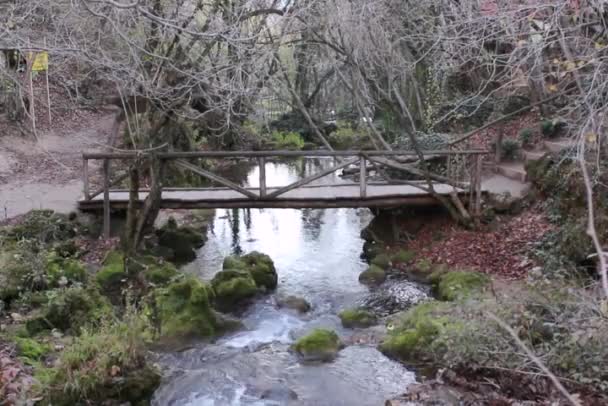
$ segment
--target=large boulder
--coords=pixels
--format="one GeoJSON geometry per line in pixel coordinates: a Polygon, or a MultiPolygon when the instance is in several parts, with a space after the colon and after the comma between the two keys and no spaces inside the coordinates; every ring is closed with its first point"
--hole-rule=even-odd
{"type": "Polygon", "coordinates": [[[337,355],[340,350],[343,346],[337,334],[333,331],[325,329],[316,329],[307,335],[299,339],[293,346],[293,348],[303,361],[309,361],[313,362],[317,361],[326,362],[332,361],[337,355]]]}
{"type": "Polygon", "coordinates": [[[192,227],[186,226],[178,226],[176,220],[170,217],[166,224],[156,231],[159,246],[167,251],[167,259],[178,264],[184,264],[193,261],[196,257],[196,250],[204,245],[206,239],[205,234],[196,230],[192,227]]]}

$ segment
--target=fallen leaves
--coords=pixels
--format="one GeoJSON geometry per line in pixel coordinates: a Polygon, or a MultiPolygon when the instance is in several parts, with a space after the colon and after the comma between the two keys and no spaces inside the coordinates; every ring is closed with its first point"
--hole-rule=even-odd
{"type": "Polygon", "coordinates": [[[528,271],[536,265],[527,255],[533,245],[541,239],[552,227],[542,213],[534,212],[527,212],[515,217],[511,218],[498,226],[495,230],[487,231],[475,231],[463,229],[453,225],[445,225],[440,232],[444,237],[438,241],[433,241],[438,231],[434,225],[430,225],[420,232],[409,247],[418,253],[418,259],[425,258],[434,263],[444,263],[454,267],[463,267],[474,268],[478,271],[508,279],[517,279],[525,277],[528,271]]]}

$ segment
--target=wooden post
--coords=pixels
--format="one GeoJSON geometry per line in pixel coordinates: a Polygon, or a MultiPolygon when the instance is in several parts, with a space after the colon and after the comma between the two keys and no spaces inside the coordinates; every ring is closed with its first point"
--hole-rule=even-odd
{"type": "MultiPolygon", "coordinates": [[[[49,128],[52,122],[51,105],[50,91],[49,78],[49,66],[48,62],[45,70],[46,74],[46,81],[47,101],[48,112],[49,124],[49,128]]],[[[47,47],[47,41],[45,37],[44,42],[45,50],[47,47]]],[[[47,52],[49,51],[44,51],[47,52]]]]}
{"type": "Polygon", "coordinates": [[[476,158],[475,173],[476,173],[475,192],[475,202],[474,215],[478,220],[481,215],[481,190],[482,176],[481,172],[482,168],[482,161],[483,157],[479,154],[476,158]]]}
{"type": "Polygon", "coordinates": [[[89,159],[83,158],[83,191],[84,199],[86,200],[90,200],[89,178],[88,173],[88,160],[89,159]]]}
{"type": "Polygon", "coordinates": [[[366,187],[367,183],[366,178],[367,178],[366,165],[366,159],[363,155],[360,158],[360,196],[361,198],[365,198],[367,196],[366,191],[366,187]]]}
{"type": "Polygon", "coordinates": [[[265,157],[259,157],[258,159],[259,173],[259,186],[260,188],[259,195],[261,198],[266,196],[267,192],[266,187],[266,180],[265,163],[266,165],[265,157]]]}
{"type": "Polygon", "coordinates": [[[110,215],[111,217],[110,209],[109,190],[110,164],[110,160],[106,158],[103,162],[104,182],[104,192],[103,215],[103,228],[104,238],[109,239],[110,237],[110,215]]]}

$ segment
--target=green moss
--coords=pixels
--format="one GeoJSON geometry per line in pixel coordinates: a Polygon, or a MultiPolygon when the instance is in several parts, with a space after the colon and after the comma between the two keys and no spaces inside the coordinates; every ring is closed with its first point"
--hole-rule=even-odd
{"type": "Polygon", "coordinates": [[[440,334],[453,328],[460,328],[461,324],[459,321],[453,320],[446,315],[449,309],[447,304],[436,301],[430,301],[418,305],[400,315],[392,322],[390,326],[392,330],[387,338],[380,346],[380,350],[386,354],[407,361],[419,360],[427,358],[433,351],[435,341],[440,334]]]}
{"type": "Polygon", "coordinates": [[[360,282],[366,284],[375,285],[383,283],[386,279],[386,274],[384,270],[378,266],[372,264],[367,270],[360,274],[359,279],[360,282]]]}
{"type": "Polygon", "coordinates": [[[35,340],[30,338],[26,338],[16,337],[15,340],[17,351],[20,356],[33,360],[38,360],[48,353],[50,351],[50,347],[46,344],[40,343],[35,340]]]}
{"type": "Polygon", "coordinates": [[[241,257],[246,265],[257,286],[272,290],[276,288],[278,283],[278,276],[273,261],[268,255],[255,251],[254,251],[241,257]]]}
{"type": "Polygon", "coordinates": [[[80,225],[73,219],[67,215],[55,213],[51,210],[33,210],[24,215],[20,223],[7,230],[6,234],[9,239],[16,240],[37,240],[45,243],[49,243],[55,241],[63,241],[75,237],[79,231],[80,225]]]}
{"type": "Polygon", "coordinates": [[[245,301],[255,296],[258,291],[255,281],[251,275],[246,271],[229,269],[217,273],[212,281],[212,285],[215,292],[215,302],[220,310],[234,310],[245,301]]]}
{"type": "Polygon", "coordinates": [[[295,343],[293,347],[298,354],[306,361],[330,361],[335,358],[342,345],[338,336],[335,332],[325,329],[316,329],[307,335],[301,338],[295,343]]]}
{"type": "Polygon", "coordinates": [[[388,268],[391,264],[391,260],[387,253],[382,253],[372,258],[371,263],[372,264],[384,269],[388,268]]]}
{"type": "Polygon", "coordinates": [[[205,244],[205,235],[197,231],[192,227],[186,226],[178,226],[174,219],[170,218],[166,225],[156,231],[159,246],[170,249],[172,253],[168,259],[173,262],[178,264],[182,264],[190,262],[196,258],[196,250],[205,244]]]}
{"type": "Polygon", "coordinates": [[[208,285],[193,277],[187,277],[169,284],[166,288],[160,288],[155,291],[156,305],[160,322],[161,338],[173,338],[208,337],[217,334],[218,320],[210,302],[214,299],[213,289],[208,285]]]}
{"type": "Polygon", "coordinates": [[[43,330],[55,328],[75,334],[79,333],[81,328],[99,323],[99,321],[113,312],[110,304],[97,290],[78,287],[73,287],[66,289],[59,289],[54,291],[50,291],[48,295],[49,301],[41,310],[38,316],[29,319],[26,323],[26,327],[29,333],[33,335],[43,330]]]}
{"type": "Polygon", "coordinates": [[[375,315],[369,311],[362,309],[350,309],[342,311],[338,316],[340,317],[343,326],[347,328],[364,328],[372,326],[376,324],[377,320],[375,315]]]}
{"type": "Polygon", "coordinates": [[[244,261],[239,256],[231,255],[233,256],[228,256],[224,258],[223,265],[223,269],[226,270],[231,269],[244,270],[246,269],[246,265],[244,261]]]}
{"type": "Polygon", "coordinates": [[[391,261],[394,263],[406,263],[411,261],[416,257],[416,253],[412,251],[406,250],[399,250],[391,255],[391,261]]]}
{"type": "Polygon", "coordinates": [[[223,266],[223,270],[241,270],[249,273],[255,282],[257,287],[271,290],[275,289],[278,283],[278,276],[273,261],[268,255],[255,251],[242,256],[229,256],[224,259],[223,266]]]}
{"type": "Polygon", "coordinates": [[[433,281],[435,293],[440,300],[452,301],[467,297],[480,292],[490,283],[490,279],[487,275],[476,272],[460,271],[454,271],[452,272],[442,273],[436,276],[433,281]]]}

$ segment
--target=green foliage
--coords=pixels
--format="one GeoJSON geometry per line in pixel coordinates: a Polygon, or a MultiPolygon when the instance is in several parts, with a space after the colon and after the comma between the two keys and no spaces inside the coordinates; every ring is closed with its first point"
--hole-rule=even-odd
{"type": "Polygon", "coordinates": [[[299,133],[295,132],[284,132],[276,130],[271,133],[271,140],[273,143],[275,148],[282,150],[300,150],[304,147],[305,141],[299,133]]]}
{"type": "Polygon", "coordinates": [[[386,274],[384,270],[380,267],[372,264],[366,271],[362,272],[359,276],[359,281],[362,283],[372,285],[377,285],[383,283],[386,279],[386,274]]]}
{"type": "Polygon", "coordinates": [[[301,338],[295,343],[293,347],[298,354],[305,360],[310,361],[330,361],[336,356],[342,345],[338,336],[334,331],[323,329],[316,329],[307,335],[301,338]]]}
{"type": "Polygon", "coordinates": [[[50,350],[50,346],[47,344],[39,342],[33,339],[29,338],[16,337],[15,340],[17,351],[19,355],[26,358],[30,360],[38,360],[47,354],[50,350]]]}
{"type": "Polygon", "coordinates": [[[65,289],[59,289],[47,292],[48,303],[44,305],[39,316],[29,319],[26,323],[26,328],[30,334],[35,334],[43,330],[55,328],[65,331],[71,332],[76,335],[80,332],[81,328],[96,325],[105,317],[112,314],[112,309],[108,301],[99,294],[99,292],[93,289],[87,289],[80,287],[73,287],[65,289]]]}
{"type": "Polygon", "coordinates": [[[104,402],[112,400],[116,402],[132,402],[136,404],[149,402],[154,391],[160,383],[160,374],[155,368],[147,363],[143,332],[145,328],[145,319],[132,308],[128,309],[122,321],[107,319],[96,329],[85,329],[73,343],[65,348],[55,371],[44,378],[50,381],[44,397],[53,404],[64,405],[104,402]]]}
{"type": "MultiPolygon", "coordinates": [[[[428,133],[416,132],[414,135],[418,145],[423,150],[441,150],[446,148],[450,140],[450,135],[439,133],[428,133]]],[[[403,133],[396,141],[396,148],[403,150],[412,150],[414,149],[409,135],[403,133]]]]}
{"type": "Polygon", "coordinates": [[[8,238],[16,241],[21,240],[36,240],[45,243],[50,243],[56,241],[64,241],[74,237],[80,232],[84,231],[82,225],[78,223],[74,217],[55,213],[51,210],[34,210],[27,213],[18,225],[16,225],[2,232],[8,238]]]}
{"type": "Polygon", "coordinates": [[[557,133],[555,123],[551,120],[542,120],[540,124],[541,132],[543,136],[551,138],[552,137],[557,133]]]}
{"type": "Polygon", "coordinates": [[[348,309],[341,312],[338,315],[341,320],[343,326],[347,328],[364,328],[372,326],[376,324],[377,320],[376,316],[368,310],[357,308],[359,309],[348,309]]]}
{"type": "Polygon", "coordinates": [[[338,128],[329,136],[328,140],[332,147],[336,149],[343,150],[351,149],[361,144],[363,136],[348,123],[338,122],[338,128]]]}
{"type": "Polygon", "coordinates": [[[528,128],[527,128],[520,130],[519,137],[519,141],[523,147],[527,147],[531,145],[533,138],[533,134],[534,136],[532,129],[528,128]]]}
{"type": "Polygon", "coordinates": [[[47,256],[47,274],[49,287],[58,287],[64,285],[85,282],[87,274],[83,264],[76,260],[67,258],[60,257],[57,253],[53,252],[47,256]]]}
{"type": "Polygon", "coordinates": [[[518,158],[520,149],[521,149],[521,144],[517,140],[509,139],[503,139],[501,146],[502,153],[502,157],[507,160],[514,160],[518,158]]]}

